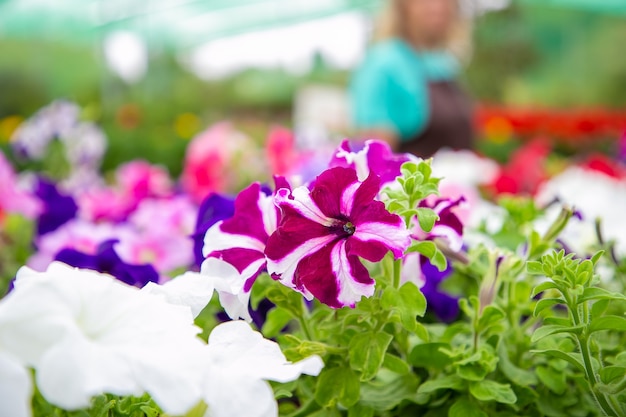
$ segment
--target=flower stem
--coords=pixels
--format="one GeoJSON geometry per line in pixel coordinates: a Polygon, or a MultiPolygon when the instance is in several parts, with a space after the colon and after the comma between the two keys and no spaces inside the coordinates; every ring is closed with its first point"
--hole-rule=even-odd
{"type": "Polygon", "coordinates": [[[400,287],[401,274],[402,264],[402,260],[400,259],[396,259],[398,260],[394,260],[393,269],[393,287],[397,289],[398,288],[400,287]]]}
{"type": "Polygon", "coordinates": [[[589,346],[589,340],[578,335],[577,339],[581,353],[585,370],[592,394],[606,416],[620,416],[621,414],[613,408],[603,393],[597,393],[596,386],[598,382],[593,368],[589,346]]]}
{"type": "Polygon", "coordinates": [[[312,336],[312,333],[309,327],[307,319],[305,316],[305,313],[301,312],[297,316],[298,321],[303,332],[305,336],[308,340],[314,340],[312,336]]]}

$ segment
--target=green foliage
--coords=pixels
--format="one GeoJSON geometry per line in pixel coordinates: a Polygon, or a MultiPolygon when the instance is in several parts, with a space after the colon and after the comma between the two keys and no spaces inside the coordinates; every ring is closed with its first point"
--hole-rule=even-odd
{"type": "MultiPolygon", "coordinates": [[[[534,352],[561,359],[573,366],[573,370],[587,381],[591,393],[604,413],[610,416],[623,416],[626,412],[620,403],[619,396],[626,389],[625,376],[623,367],[606,366],[603,362],[604,352],[602,348],[605,341],[595,333],[607,331],[623,335],[626,330],[626,320],[623,316],[604,314],[610,301],[624,301],[624,296],[619,293],[611,293],[598,287],[598,278],[594,273],[594,267],[600,259],[602,252],[598,252],[590,259],[581,260],[562,251],[545,254],[539,261],[529,262],[527,267],[528,273],[544,276],[549,279],[535,288],[532,294],[544,294],[548,292],[554,295],[537,303],[534,314],[545,316],[544,325],[536,329],[532,338],[533,344],[546,339],[556,341],[563,337],[571,338],[575,342],[577,350],[567,351],[555,349],[538,350],[534,352]],[[555,311],[548,308],[557,305],[566,307],[567,315],[554,317],[555,311]],[[599,303],[599,308],[594,308],[595,303],[599,303]]],[[[542,383],[556,394],[562,394],[566,389],[566,381],[563,373],[544,367],[537,367],[537,375],[542,383]]]]}

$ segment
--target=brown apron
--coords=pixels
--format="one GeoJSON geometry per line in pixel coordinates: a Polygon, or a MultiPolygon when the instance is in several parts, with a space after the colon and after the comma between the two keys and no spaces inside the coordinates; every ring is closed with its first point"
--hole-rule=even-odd
{"type": "Polygon", "coordinates": [[[423,158],[428,158],[441,148],[448,147],[454,149],[472,149],[474,141],[472,117],[472,103],[455,81],[437,81],[428,83],[430,115],[425,129],[420,133],[410,140],[400,144],[399,151],[410,153],[423,158]]]}

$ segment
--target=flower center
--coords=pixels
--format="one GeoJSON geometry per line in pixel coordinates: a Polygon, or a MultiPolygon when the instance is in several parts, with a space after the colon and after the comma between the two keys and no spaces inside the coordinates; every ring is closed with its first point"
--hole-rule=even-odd
{"type": "Polygon", "coordinates": [[[343,230],[346,234],[350,236],[354,234],[356,230],[356,228],[352,223],[348,221],[343,226],[343,230]]]}

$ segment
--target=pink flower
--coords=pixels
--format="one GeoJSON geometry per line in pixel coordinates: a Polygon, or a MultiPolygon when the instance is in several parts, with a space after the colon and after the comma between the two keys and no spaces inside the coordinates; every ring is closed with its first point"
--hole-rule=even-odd
{"type": "Polygon", "coordinates": [[[294,167],[299,163],[297,152],[295,150],[295,146],[293,133],[288,129],[280,127],[275,127],[270,130],[267,138],[266,151],[266,155],[270,166],[271,172],[275,175],[279,175],[284,176],[292,172],[294,167]]]}
{"type": "Polygon", "coordinates": [[[36,197],[20,187],[17,176],[12,167],[1,151],[0,153],[0,213],[4,212],[20,214],[27,218],[32,219],[38,216],[42,209],[40,201],[36,197]]]}
{"type": "Polygon", "coordinates": [[[388,212],[382,202],[374,200],[380,189],[380,178],[372,172],[362,183],[358,180],[356,170],[336,166],[319,175],[312,190],[302,186],[293,190],[285,189],[278,190],[275,199],[282,212],[282,217],[276,232],[269,237],[265,251],[269,273],[284,284],[302,293],[309,299],[315,297],[331,307],[353,306],[363,296],[371,296],[374,291],[374,281],[358,258],[362,257],[372,262],[379,262],[389,250],[396,259],[400,258],[410,243],[410,235],[401,218],[388,212]]]}
{"type": "Polygon", "coordinates": [[[195,137],[187,149],[184,168],[181,179],[183,187],[198,203],[211,192],[221,192],[227,189],[227,176],[226,167],[228,159],[228,145],[225,141],[232,132],[231,124],[224,122],[215,125],[195,137]]]}
{"type": "Polygon", "coordinates": [[[175,235],[184,237],[188,237],[193,233],[196,219],[196,215],[198,208],[191,202],[187,196],[176,196],[176,197],[165,199],[156,199],[152,198],[146,199],[140,202],[137,208],[129,217],[128,221],[141,231],[166,235],[175,235]]]}
{"type": "Polygon", "coordinates": [[[120,166],[117,170],[116,175],[117,182],[123,194],[130,197],[137,203],[143,199],[149,197],[163,197],[170,196],[173,192],[173,185],[165,168],[158,166],[152,165],[145,161],[139,160],[135,160],[120,166]]]}

